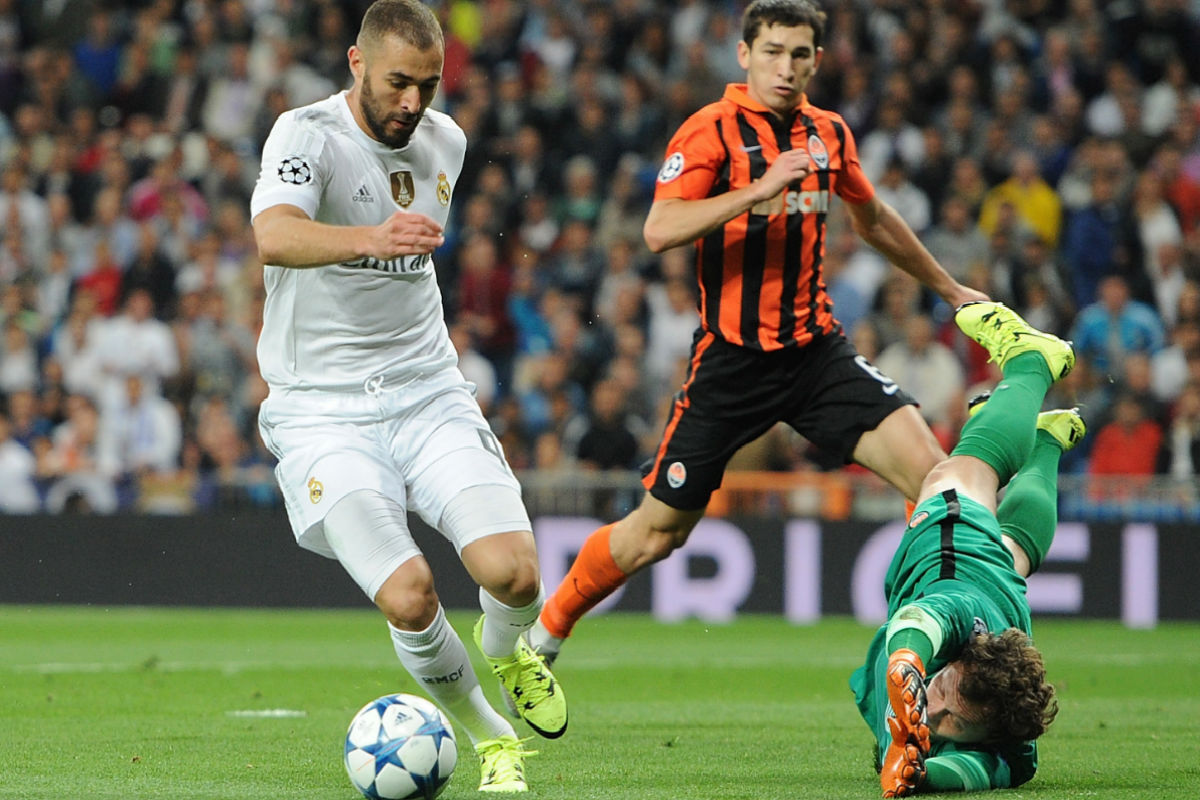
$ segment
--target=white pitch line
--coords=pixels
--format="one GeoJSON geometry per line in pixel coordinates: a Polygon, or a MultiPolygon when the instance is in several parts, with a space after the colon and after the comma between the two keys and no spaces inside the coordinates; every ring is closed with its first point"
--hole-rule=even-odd
{"type": "Polygon", "coordinates": [[[256,710],[230,710],[225,712],[227,716],[243,718],[302,718],[307,716],[307,712],[302,710],[284,709],[260,709],[256,710]]]}

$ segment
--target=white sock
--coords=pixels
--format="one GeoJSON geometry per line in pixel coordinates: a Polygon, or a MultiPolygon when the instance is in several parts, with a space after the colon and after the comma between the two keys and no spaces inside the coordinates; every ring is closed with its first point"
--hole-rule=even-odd
{"type": "Polygon", "coordinates": [[[553,636],[544,626],[539,619],[530,630],[528,638],[530,646],[539,653],[557,655],[560,651],[563,639],[553,636]]]}
{"type": "Polygon", "coordinates": [[[540,584],[538,594],[532,602],[525,606],[516,608],[505,605],[491,595],[481,587],[479,591],[480,605],[484,612],[484,621],[481,638],[481,648],[484,654],[493,659],[512,655],[516,649],[517,639],[536,622],[544,603],[544,589],[540,584]]]}
{"type": "Polygon", "coordinates": [[[418,683],[452,718],[468,735],[473,744],[483,740],[515,735],[513,727],[487,702],[462,641],[447,621],[443,609],[439,606],[435,620],[426,630],[418,632],[403,631],[388,624],[395,651],[400,661],[418,683]]]}

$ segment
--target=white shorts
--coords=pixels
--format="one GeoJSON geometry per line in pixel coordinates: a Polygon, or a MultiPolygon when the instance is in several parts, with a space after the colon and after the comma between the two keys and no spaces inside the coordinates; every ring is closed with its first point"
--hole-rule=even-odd
{"type": "MultiPolygon", "coordinates": [[[[421,382],[442,386],[433,395],[415,396],[408,385],[392,391],[386,385],[373,392],[272,392],[260,407],[259,426],[264,442],[279,461],[275,470],[295,537],[301,546],[331,558],[336,557],[326,540],[322,523],[326,512],[349,493],[364,489],[376,490],[437,529],[447,503],[467,488],[490,485],[510,487],[520,495],[520,487],[462,375],[453,367],[457,379],[446,389],[442,380],[421,382]]],[[[442,532],[460,552],[470,542],[497,531],[442,532]]],[[[532,530],[526,515],[524,530],[532,530]]]]}

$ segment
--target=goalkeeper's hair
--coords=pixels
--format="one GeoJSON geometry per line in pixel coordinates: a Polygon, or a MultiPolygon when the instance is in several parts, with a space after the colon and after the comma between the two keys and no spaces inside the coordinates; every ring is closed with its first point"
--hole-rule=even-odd
{"type": "Polygon", "coordinates": [[[1010,628],[999,634],[983,633],[973,638],[957,659],[962,668],[962,677],[957,690],[963,699],[982,708],[988,721],[989,735],[986,743],[997,745],[1014,744],[1038,738],[1052,722],[1058,711],[1054,687],[1046,682],[1042,656],[1025,633],[1015,628],[1010,628]]]}
{"type": "Polygon", "coordinates": [[[436,16],[430,8],[417,0],[377,0],[366,11],[358,34],[357,45],[364,50],[375,45],[388,35],[397,36],[403,41],[421,50],[444,46],[443,32],[436,16]]]}

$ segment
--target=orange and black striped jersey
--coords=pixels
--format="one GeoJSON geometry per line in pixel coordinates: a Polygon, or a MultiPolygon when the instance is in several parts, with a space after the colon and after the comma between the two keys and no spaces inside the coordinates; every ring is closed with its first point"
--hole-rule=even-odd
{"type": "Polygon", "coordinates": [[[783,149],[807,149],[815,171],[804,180],[731,220],[696,242],[697,274],[700,287],[701,327],[733,344],[766,351],[805,345],[815,336],[841,329],[834,317],[821,270],[824,255],[826,218],[832,193],[855,205],[870,201],[875,190],[861,169],[852,132],[838,114],[811,106],[805,96],[788,119],[781,119],[748,96],[745,84],[729,84],[722,99],[699,110],[682,125],[671,140],[656,185],[655,200],[671,198],[698,200],[739,189],[760,178],[783,149]]]}

